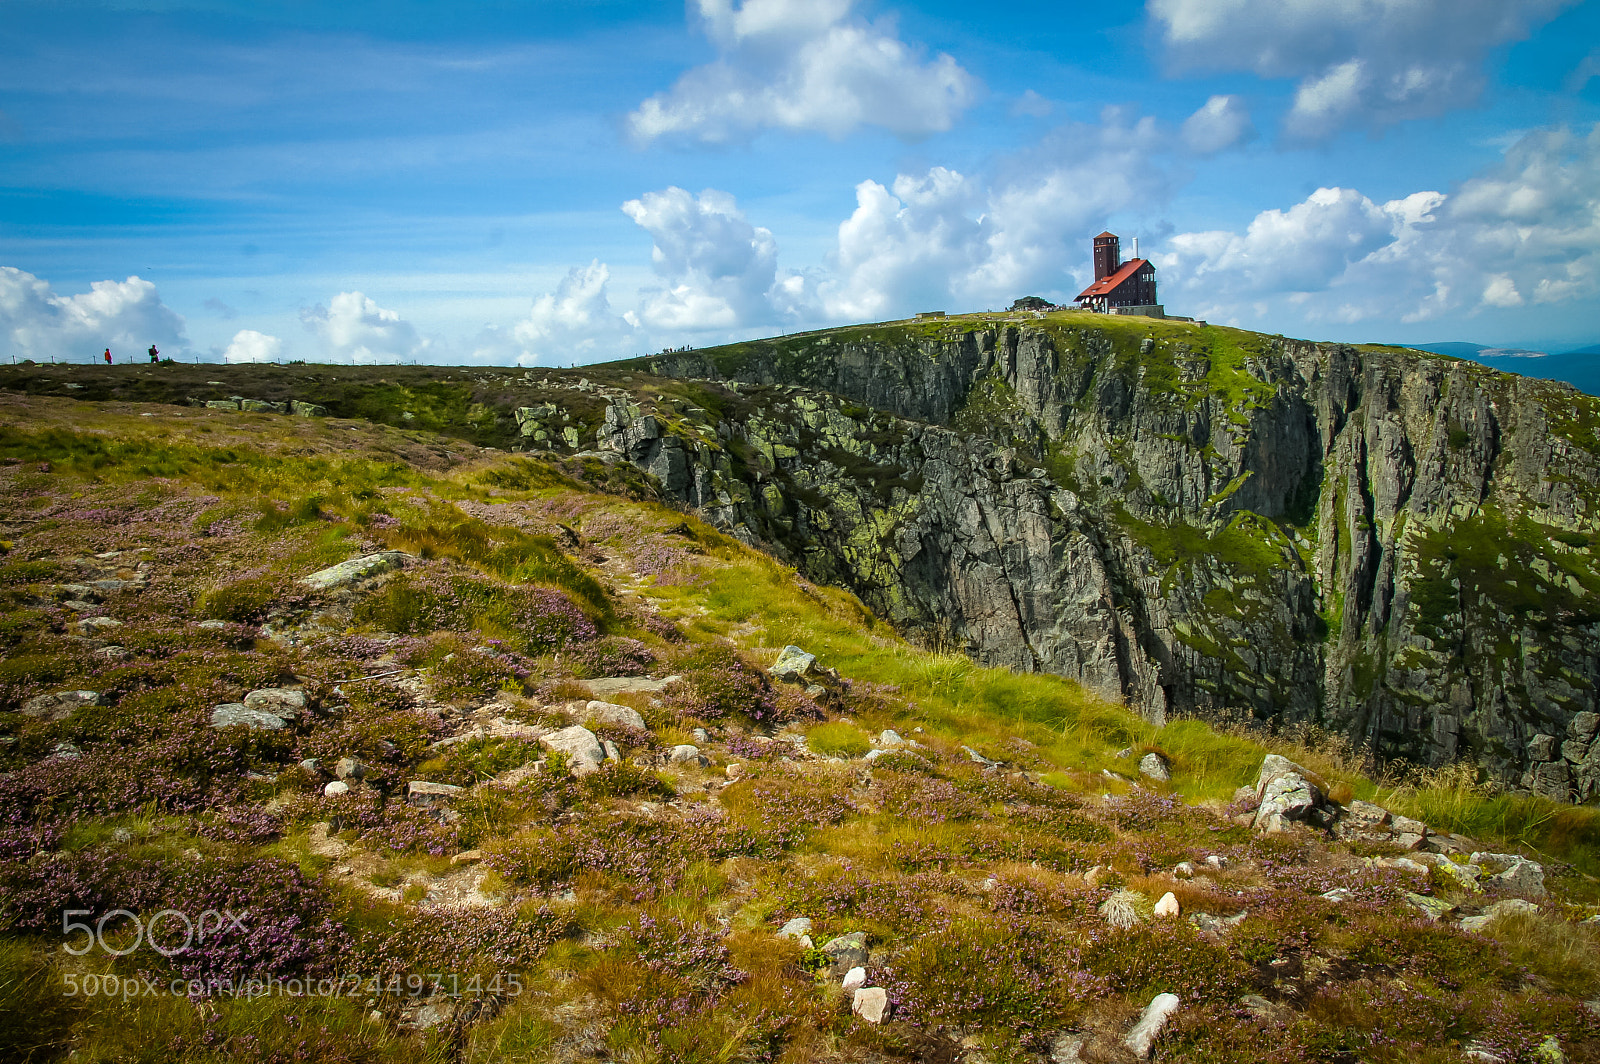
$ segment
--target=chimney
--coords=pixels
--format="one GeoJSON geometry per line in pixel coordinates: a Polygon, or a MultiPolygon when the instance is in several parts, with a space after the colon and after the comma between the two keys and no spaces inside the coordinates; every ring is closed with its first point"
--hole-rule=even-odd
{"type": "Polygon", "coordinates": [[[1136,235],[1133,239],[1133,258],[1137,259],[1139,256],[1139,249],[1138,238],[1136,235]]]}

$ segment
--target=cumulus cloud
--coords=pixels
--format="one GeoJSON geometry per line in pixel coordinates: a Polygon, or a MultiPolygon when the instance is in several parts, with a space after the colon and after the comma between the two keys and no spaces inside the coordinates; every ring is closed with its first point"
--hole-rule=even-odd
{"type": "Polygon", "coordinates": [[[1161,157],[1172,139],[1150,118],[1136,119],[1110,108],[1099,125],[1071,124],[1057,129],[1038,146],[1003,163],[994,177],[985,182],[939,166],[921,175],[900,174],[889,187],[869,180],[857,185],[857,208],[840,227],[831,276],[816,285],[827,317],[857,319],[945,306],[1000,305],[1027,291],[1054,292],[1065,298],[1076,293],[1074,278],[1086,280],[1085,240],[1116,211],[1153,205],[1166,195],[1174,179],[1171,163],[1161,157]]]}
{"type": "Polygon", "coordinates": [[[679,187],[672,187],[626,202],[621,209],[653,238],[652,267],[666,282],[664,287],[645,289],[631,321],[662,332],[690,332],[774,321],[791,309],[793,288],[789,278],[778,278],[776,242],[768,229],[752,225],[728,193],[709,188],[696,196],[679,187]]]}
{"type": "Polygon", "coordinates": [[[1452,195],[1426,189],[1380,204],[1350,189],[1319,189],[1299,205],[1261,212],[1241,234],[1225,231],[1177,234],[1159,258],[1165,301],[1180,303],[1202,316],[1246,322],[1268,315],[1283,300],[1303,319],[1353,322],[1378,318],[1414,322],[1499,309],[1600,298],[1600,127],[1598,123],[1585,134],[1561,127],[1530,132],[1512,146],[1498,165],[1464,182],[1452,195]]]}
{"type": "Polygon", "coordinates": [[[1182,124],[1181,135],[1185,146],[1196,155],[1211,156],[1255,139],[1256,133],[1247,108],[1239,96],[1214,95],[1182,124]]]}
{"type": "Polygon", "coordinates": [[[320,305],[302,312],[301,319],[322,343],[325,355],[333,361],[367,364],[427,359],[433,344],[419,336],[415,328],[394,311],[383,308],[358,290],[337,294],[326,307],[320,305]]]}
{"type": "Polygon", "coordinates": [[[0,267],[0,336],[6,337],[8,349],[22,359],[85,361],[96,358],[108,347],[116,354],[142,354],[151,342],[175,355],[188,347],[184,319],[164,305],[153,283],[135,276],[121,282],[109,280],[94,282],[88,292],[67,296],[57,295],[48,282],[16,267],[0,267]]]}
{"type": "Polygon", "coordinates": [[[269,363],[278,361],[283,355],[283,341],[277,337],[265,334],[255,330],[245,329],[236,333],[224,352],[224,361],[228,363],[269,363]]]}
{"type": "Polygon", "coordinates": [[[927,60],[921,50],[900,40],[890,22],[869,23],[851,13],[856,0],[741,0],[692,0],[691,9],[720,54],[714,62],[686,72],[670,90],[648,98],[627,118],[631,133],[642,143],[666,137],[713,143],[739,142],[769,128],[821,132],[837,139],[862,125],[879,126],[903,137],[916,138],[947,129],[976,96],[979,83],[947,53],[927,60]]]}
{"type": "Polygon", "coordinates": [[[634,326],[612,310],[608,294],[610,270],[596,258],[589,265],[572,267],[554,290],[535,298],[529,316],[507,330],[490,329],[480,336],[470,357],[472,362],[558,365],[589,362],[625,355],[635,333],[634,326]]]}
{"type": "Polygon", "coordinates": [[[1293,106],[1285,121],[1286,132],[1300,139],[1320,139],[1349,127],[1376,128],[1412,118],[1427,117],[1474,103],[1484,86],[1483,64],[1492,49],[1521,39],[1577,0],[1149,0],[1147,9],[1157,24],[1169,56],[1178,68],[1244,69],[1264,77],[1294,79],[1297,83],[1293,106]]]}

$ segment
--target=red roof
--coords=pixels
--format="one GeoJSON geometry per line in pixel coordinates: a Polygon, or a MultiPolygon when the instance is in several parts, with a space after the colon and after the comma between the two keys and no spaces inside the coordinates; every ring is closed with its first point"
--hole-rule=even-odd
{"type": "Polygon", "coordinates": [[[1108,231],[1103,231],[1102,233],[1097,235],[1094,239],[1098,240],[1104,238],[1119,239],[1116,234],[1114,234],[1108,231]]]}
{"type": "Polygon", "coordinates": [[[1075,302],[1081,302],[1093,296],[1108,295],[1125,281],[1131,278],[1136,271],[1149,261],[1141,258],[1134,258],[1125,262],[1113,273],[1092,284],[1076,297],[1075,302]]]}

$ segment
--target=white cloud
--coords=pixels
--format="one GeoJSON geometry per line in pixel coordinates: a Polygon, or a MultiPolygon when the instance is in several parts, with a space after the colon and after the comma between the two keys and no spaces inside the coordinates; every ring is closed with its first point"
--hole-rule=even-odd
{"type": "Polygon", "coordinates": [[[1211,156],[1247,142],[1257,136],[1247,108],[1239,96],[1214,95],[1183,123],[1181,134],[1186,147],[1196,155],[1211,156]]]}
{"type": "Polygon", "coordinates": [[[694,332],[776,320],[793,286],[778,283],[777,246],[770,230],[750,224],[731,194],[713,189],[704,190],[698,197],[676,186],[626,202],[621,209],[653,238],[652,266],[667,286],[643,290],[635,321],[663,332],[694,332]]]}
{"type": "Polygon", "coordinates": [[[692,0],[691,5],[720,54],[716,61],[686,72],[671,89],[646,99],[628,118],[630,132],[642,143],[665,137],[722,143],[742,141],[767,128],[822,132],[837,139],[864,124],[879,127],[911,139],[947,129],[977,95],[978,82],[946,53],[926,61],[919,50],[899,40],[891,23],[870,24],[851,13],[856,0],[742,0],[692,0]]]}
{"type": "Polygon", "coordinates": [[[1158,257],[1164,301],[1203,316],[1249,323],[1291,304],[1300,320],[1416,322],[1540,304],[1567,303],[1600,298],[1600,127],[1598,123],[1584,135],[1562,127],[1532,131],[1511,147],[1498,165],[1464,182],[1452,195],[1424,190],[1380,205],[1349,189],[1321,189],[1289,209],[1260,212],[1244,233],[1212,232],[1178,234],[1167,243],[1171,250],[1158,257]]]}
{"type": "Polygon", "coordinates": [[[415,328],[396,312],[382,308],[360,291],[338,293],[325,308],[321,305],[301,313],[302,322],[321,340],[326,355],[333,361],[361,364],[427,360],[432,344],[419,336],[415,328]]]}
{"type": "Polygon", "coordinates": [[[265,334],[255,330],[245,329],[237,332],[224,352],[224,361],[228,363],[267,363],[279,361],[283,353],[283,341],[277,337],[265,334]]]}
{"type": "Polygon", "coordinates": [[[900,174],[889,188],[872,180],[857,185],[857,209],[840,227],[832,277],[818,285],[826,315],[833,318],[859,319],[938,308],[1005,305],[1021,294],[1055,293],[1068,299],[1087,276],[1086,240],[1117,211],[1154,207],[1164,199],[1173,179],[1170,164],[1161,158],[1173,139],[1150,118],[1135,119],[1109,108],[1099,126],[1073,124],[1059,128],[1034,149],[1005,162],[995,178],[986,183],[937,166],[920,176],[900,174]]]}
{"type": "Polygon", "coordinates": [[[122,282],[106,280],[93,283],[89,292],[64,297],[55,293],[48,282],[15,267],[0,267],[0,335],[18,359],[89,361],[110,347],[114,357],[143,357],[145,348],[152,343],[175,356],[188,347],[184,319],[164,305],[153,283],[134,276],[122,282]]]}
{"type": "Polygon", "coordinates": [[[1294,137],[1318,140],[1348,127],[1377,127],[1473,104],[1483,89],[1483,67],[1492,49],[1521,39],[1577,0],[1149,0],[1147,10],[1158,24],[1169,55],[1178,67],[1249,70],[1263,77],[1295,79],[1299,84],[1284,128],[1294,137]]]}
{"type": "Polygon", "coordinates": [[[627,355],[635,333],[634,326],[612,310],[608,295],[610,269],[597,259],[586,266],[572,267],[554,291],[537,296],[527,317],[507,330],[488,329],[478,338],[469,361],[483,364],[558,365],[590,362],[627,355]]]}

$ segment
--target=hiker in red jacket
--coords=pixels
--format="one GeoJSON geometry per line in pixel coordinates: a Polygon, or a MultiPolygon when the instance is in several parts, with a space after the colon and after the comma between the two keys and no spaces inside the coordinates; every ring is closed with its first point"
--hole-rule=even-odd
{"type": "Polygon", "coordinates": [[[108,347],[104,353],[104,359],[107,364],[112,364],[112,357],[108,347]]]}

